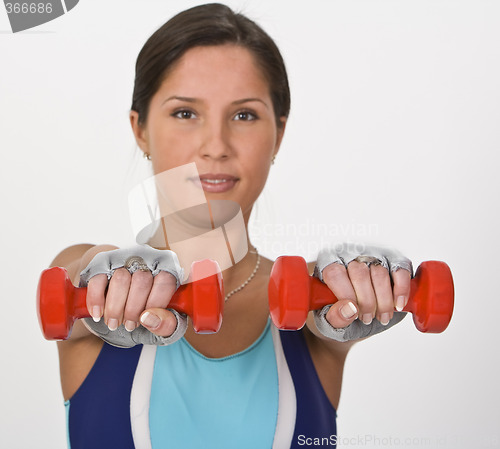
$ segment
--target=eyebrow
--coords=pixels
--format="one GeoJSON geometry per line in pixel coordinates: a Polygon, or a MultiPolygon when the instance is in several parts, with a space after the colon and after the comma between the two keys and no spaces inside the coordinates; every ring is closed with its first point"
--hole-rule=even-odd
{"type": "Polygon", "coordinates": [[[268,106],[264,101],[259,98],[246,98],[238,100],[232,102],[232,104],[237,105],[249,102],[259,102],[263,104],[267,109],[268,107],[268,106]]]}
{"type": "Polygon", "coordinates": [[[169,97],[165,100],[162,103],[162,105],[167,102],[172,100],[176,100],[188,102],[192,103],[197,102],[197,99],[195,98],[179,96],[173,96],[169,97]]]}
{"type": "MultiPolygon", "coordinates": [[[[187,97],[174,95],[169,97],[165,100],[162,103],[162,105],[169,101],[174,100],[182,101],[190,103],[195,103],[201,100],[191,97],[187,97]]],[[[263,104],[267,109],[269,107],[268,106],[264,101],[259,98],[254,97],[256,98],[245,98],[237,100],[231,103],[234,105],[238,105],[243,104],[249,102],[259,102],[263,104]]]]}

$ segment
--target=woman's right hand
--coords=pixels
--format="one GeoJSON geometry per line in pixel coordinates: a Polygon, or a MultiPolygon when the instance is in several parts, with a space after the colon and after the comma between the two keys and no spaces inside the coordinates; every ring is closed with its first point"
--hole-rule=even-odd
{"type": "MultiPolygon", "coordinates": [[[[174,275],[167,271],[160,270],[150,271],[154,266],[149,266],[150,270],[146,271],[137,270],[131,274],[123,262],[131,256],[142,255],[146,260],[164,255],[169,257],[176,256],[171,251],[165,252],[148,247],[138,247],[136,251],[132,248],[100,252],[93,257],[89,264],[81,273],[81,279],[86,277],[87,289],[87,308],[94,321],[98,322],[102,317],[109,330],[115,331],[122,323],[127,331],[132,332],[141,324],[151,332],[161,337],[169,337],[176,330],[177,320],[174,314],[166,309],[178,285],[178,280],[174,275]]],[[[171,266],[176,264],[167,261],[171,266]]]]}
{"type": "Polygon", "coordinates": [[[159,336],[168,337],[174,332],[177,322],[174,314],[166,309],[170,300],[176,289],[176,278],[168,272],[161,272],[153,278],[151,272],[137,271],[131,275],[126,268],[119,268],[113,274],[109,281],[106,274],[99,274],[89,280],[87,294],[87,307],[94,321],[99,321],[103,315],[106,324],[111,331],[116,330],[122,323],[128,332],[135,330],[140,324],[159,336]]]}

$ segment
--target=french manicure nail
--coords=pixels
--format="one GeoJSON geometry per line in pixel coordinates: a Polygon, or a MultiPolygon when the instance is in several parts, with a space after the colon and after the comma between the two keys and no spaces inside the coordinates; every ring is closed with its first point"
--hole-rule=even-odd
{"type": "Polygon", "coordinates": [[[385,326],[389,323],[390,319],[390,314],[387,312],[383,313],[382,312],[380,319],[380,323],[385,326]]]}
{"type": "Polygon", "coordinates": [[[98,306],[93,306],[91,315],[94,321],[95,322],[99,322],[101,318],[102,314],[101,313],[101,308],[98,306]]]}
{"type": "Polygon", "coordinates": [[[141,323],[146,326],[153,329],[157,328],[160,324],[161,322],[160,318],[156,315],[150,312],[147,312],[142,315],[141,319],[141,323]]]}
{"type": "Polygon", "coordinates": [[[362,320],[365,325],[369,325],[372,321],[373,317],[372,318],[372,314],[367,313],[362,316],[362,320]]]}
{"type": "Polygon", "coordinates": [[[112,318],[108,320],[108,324],[107,325],[110,331],[115,331],[118,327],[118,320],[114,318],[112,318]]]}
{"type": "Polygon", "coordinates": [[[341,314],[345,319],[349,319],[353,317],[357,312],[356,308],[352,302],[349,302],[343,306],[340,310],[341,314]]]}
{"type": "Polygon", "coordinates": [[[396,300],[396,310],[400,312],[401,311],[402,311],[405,306],[405,296],[399,296],[396,300]]]}
{"type": "Polygon", "coordinates": [[[126,320],[124,323],[124,325],[125,329],[129,332],[132,332],[136,327],[136,322],[130,320],[126,320]]]}

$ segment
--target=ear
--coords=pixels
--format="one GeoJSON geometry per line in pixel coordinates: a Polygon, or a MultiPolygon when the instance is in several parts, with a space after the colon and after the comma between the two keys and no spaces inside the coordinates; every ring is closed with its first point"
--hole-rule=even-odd
{"type": "Polygon", "coordinates": [[[279,151],[282,140],[283,139],[287,121],[287,117],[283,116],[279,118],[280,125],[277,129],[277,134],[275,148],[273,156],[277,155],[278,151],[279,151]]]}
{"type": "Polygon", "coordinates": [[[129,116],[131,125],[137,144],[142,151],[149,154],[148,135],[147,131],[144,126],[139,124],[139,115],[137,111],[131,110],[129,116]]]}

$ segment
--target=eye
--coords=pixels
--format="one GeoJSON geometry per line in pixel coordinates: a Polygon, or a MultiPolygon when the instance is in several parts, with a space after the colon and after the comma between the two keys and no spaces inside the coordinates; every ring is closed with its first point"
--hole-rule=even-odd
{"type": "Polygon", "coordinates": [[[172,116],[180,119],[187,120],[191,119],[196,118],[196,114],[195,113],[191,111],[186,109],[181,109],[183,110],[178,110],[173,113],[172,116]]]}
{"type": "Polygon", "coordinates": [[[257,119],[258,117],[253,113],[249,111],[243,111],[239,112],[235,115],[234,120],[245,121],[253,121],[257,119]]]}

